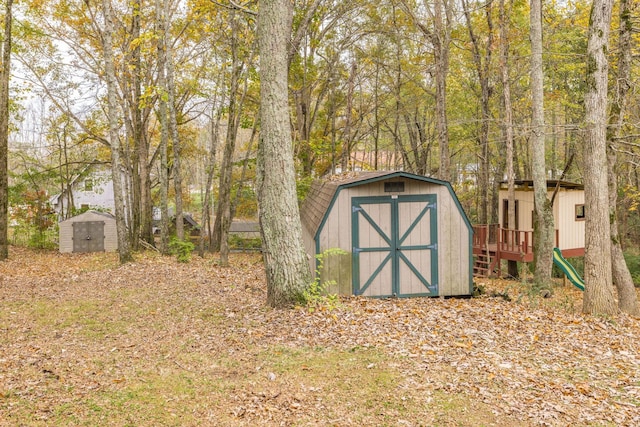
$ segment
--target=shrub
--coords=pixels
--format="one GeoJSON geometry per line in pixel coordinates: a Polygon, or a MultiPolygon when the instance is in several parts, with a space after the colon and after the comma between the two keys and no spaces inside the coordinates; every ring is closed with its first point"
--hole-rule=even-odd
{"type": "Polygon", "coordinates": [[[194,250],[195,246],[193,243],[187,240],[181,240],[173,236],[170,242],[169,247],[172,254],[176,255],[178,262],[184,263],[188,263],[190,260],[192,251],[194,250]]]}
{"type": "Polygon", "coordinates": [[[327,289],[337,283],[333,280],[321,282],[321,273],[324,266],[325,259],[334,255],[343,255],[347,253],[343,250],[338,248],[330,248],[316,256],[318,263],[314,280],[310,284],[307,289],[303,292],[303,299],[310,311],[317,309],[326,309],[330,311],[337,307],[338,303],[338,298],[337,294],[328,294],[327,289]]]}

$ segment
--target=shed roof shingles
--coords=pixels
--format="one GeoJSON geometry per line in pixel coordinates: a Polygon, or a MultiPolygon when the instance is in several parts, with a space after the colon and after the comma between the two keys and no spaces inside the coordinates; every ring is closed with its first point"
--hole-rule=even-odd
{"type": "Polygon", "coordinates": [[[301,219],[302,223],[310,233],[315,235],[331,203],[336,192],[340,186],[359,182],[396,173],[395,171],[375,171],[371,172],[362,172],[356,173],[352,172],[339,175],[335,175],[326,180],[317,180],[313,182],[308,195],[303,204],[301,210],[301,219]]]}

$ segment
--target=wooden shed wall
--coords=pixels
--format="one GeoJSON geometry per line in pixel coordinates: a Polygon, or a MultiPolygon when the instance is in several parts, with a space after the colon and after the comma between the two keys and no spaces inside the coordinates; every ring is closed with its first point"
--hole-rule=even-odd
{"type": "Polygon", "coordinates": [[[87,221],[102,221],[105,223],[104,230],[104,237],[105,235],[104,246],[106,252],[117,251],[117,236],[116,223],[114,218],[94,212],[89,211],[59,223],[59,251],[62,253],[69,253],[73,252],[73,223],[87,221]]]}
{"type": "MultiPolygon", "coordinates": [[[[401,195],[435,194],[437,198],[438,254],[439,296],[466,295],[470,294],[471,275],[470,232],[466,223],[447,187],[437,184],[405,178],[392,178],[393,182],[404,181],[406,190],[401,195]]],[[[352,279],[351,256],[352,252],[351,215],[351,198],[387,195],[384,191],[384,180],[343,189],[328,213],[324,226],[319,235],[319,253],[331,248],[341,248],[348,254],[334,257],[326,261],[322,273],[322,280],[336,280],[337,286],[330,291],[352,294],[352,279]]],[[[313,236],[306,232],[305,244],[309,253],[316,253],[316,242],[312,242],[313,236]]],[[[310,260],[314,269],[315,265],[314,260],[310,260]]]]}

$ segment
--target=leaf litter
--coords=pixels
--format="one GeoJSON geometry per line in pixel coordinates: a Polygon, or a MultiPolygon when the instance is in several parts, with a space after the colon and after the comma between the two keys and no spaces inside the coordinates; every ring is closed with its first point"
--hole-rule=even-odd
{"type": "MultiPolygon", "coordinates": [[[[10,259],[0,264],[0,425],[82,424],[96,419],[117,424],[164,425],[175,417],[177,425],[478,425],[640,425],[640,389],[639,320],[625,315],[609,318],[580,315],[581,293],[563,286],[548,301],[521,295],[513,301],[489,296],[471,299],[412,298],[392,299],[341,298],[338,306],[276,310],[266,307],[265,273],[259,255],[233,254],[230,267],[220,267],[213,258],[193,258],[188,265],[151,253],[137,254],[135,262],[120,267],[115,254],[68,255],[11,248],[10,259]],[[444,397],[451,398],[459,415],[435,404],[444,397]],[[377,401],[363,389],[368,378],[375,378],[377,401]],[[127,415],[115,420],[102,411],[119,406],[127,415]],[[199,395],[210,389],[217,389],[207,399],[199,395]]],[[[512,282],[485,279],[484,287],[499,294],[519,288],[512,282]]]]}

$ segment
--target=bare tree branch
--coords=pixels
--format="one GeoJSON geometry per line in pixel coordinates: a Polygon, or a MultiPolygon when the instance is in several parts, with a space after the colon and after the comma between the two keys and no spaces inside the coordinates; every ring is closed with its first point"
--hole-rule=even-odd
{"type": "Polygon", "coordinates": [[[232,0],[229,0],[230,5],[223,4],[214,0],[210,0],[211,2],[212,3],[218,6],[231,10],[235,10],[244,12],[253,16],[257,16],[257,12],[250,9],[246,7],[248,5],[254,2],[249,2],[244,5],[241,5],[237,3],[232,0]]]}

